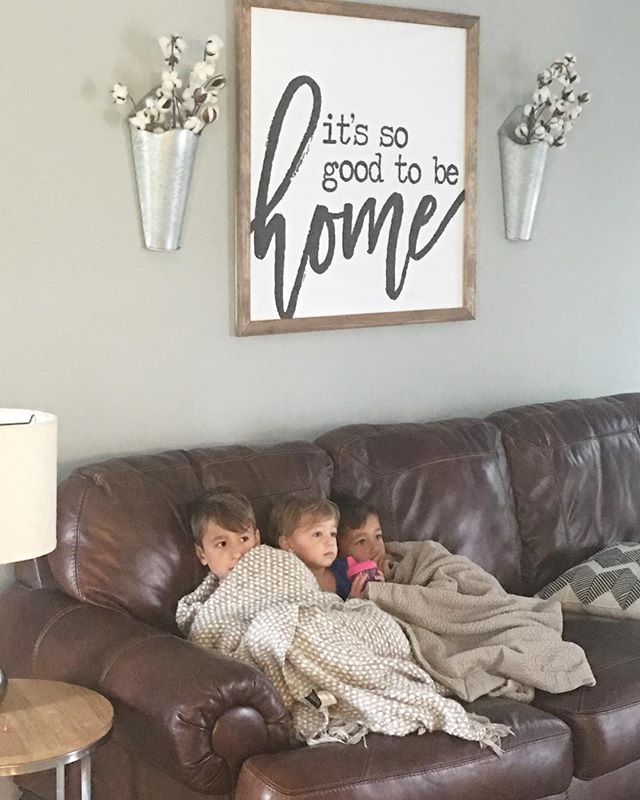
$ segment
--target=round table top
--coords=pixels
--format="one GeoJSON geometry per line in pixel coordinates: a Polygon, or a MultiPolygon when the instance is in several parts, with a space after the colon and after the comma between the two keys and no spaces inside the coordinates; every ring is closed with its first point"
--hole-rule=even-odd
{"type": "Polygon", "coordinates": [[[22,679],[10,679],[6,696],[0,704],[0,776],[15,775],[47,769],[75,761],[84,756],[106,737],[112,727],[113,709],[109,701],[98,693],[79,686],[53,681],[22,679]]]}

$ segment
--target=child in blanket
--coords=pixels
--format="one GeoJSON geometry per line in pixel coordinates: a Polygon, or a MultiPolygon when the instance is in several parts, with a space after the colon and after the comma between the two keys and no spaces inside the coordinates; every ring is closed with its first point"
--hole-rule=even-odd
{"type": "Polygon", "coordinates": [[[197,559],[210,571],[197,588],[179,600],[176,611],[176,619],[180,630],[186,635],[208,599],[218,588],[221,581],[228,576],[245,554],[260,544],[260,532],[256,525],[255,515],[250,502],[243,494],[228,486],[220,486],[198,499],[191,508],[190,522],[197,559]]]}
{"type": "Polygon", "coordinates": [[[364,574],[356,575],[351,581],[347,575],[347,563],[345,558],[338,558],[338,545],[337,541],[340,512],[336,504],[325,497],[306,498],[294,495],[284,496],[272,509],[269,521],[269,538],[272,545],[293,553],[298,556],[314,575],[321,589],[336,593],[345,600],[364,597],[368,576],[364,574]]]}

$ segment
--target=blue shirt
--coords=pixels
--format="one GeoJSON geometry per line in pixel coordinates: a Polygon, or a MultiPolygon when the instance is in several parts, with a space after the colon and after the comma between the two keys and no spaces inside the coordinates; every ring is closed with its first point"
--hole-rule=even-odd
{"type": "Polygon", "coordinates": [[[337,558],[329,567],[336,580],[336,593],[344,600],[348,599],[351,588],[352,582],[347,576],[347,562],[346,558],[337,558]]]}

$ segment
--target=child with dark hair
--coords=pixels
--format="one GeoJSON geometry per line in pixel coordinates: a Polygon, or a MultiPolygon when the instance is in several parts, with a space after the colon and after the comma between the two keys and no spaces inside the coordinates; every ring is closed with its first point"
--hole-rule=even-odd
{"type": "Polygon", "coordinates": [[[381,572],[385,572],[386,560],[385,547],[379,518],[377,513],[371,505],[350,494],[337,494],[333,499],[340,511],[340,519],[338,527],[338,553],[342,558],[352,557],[357,562],[373,561],[381,572]]]}
{"type": "Polygon", "coordinates": [[[268,528],[269,543],[284,550],[295,553],[313,573],[321,589],[338,594],[343,599],[363,597],[367,577],[363,575],[356,577],[352,582],[347,576],[347,565],[345,559],[338,559],[337,533],[340,515],[337,505],[329,499],[322,497],[302,497],[289,494],[277,502],[271,512],[268,528]]]}

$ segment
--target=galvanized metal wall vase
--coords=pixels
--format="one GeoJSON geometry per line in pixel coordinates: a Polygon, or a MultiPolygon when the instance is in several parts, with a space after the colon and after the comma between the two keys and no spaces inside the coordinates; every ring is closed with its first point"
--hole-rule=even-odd
{"type": "Polygon", "coordinates": [[[592,98],[589,92],[576,92],[576,86],[581,80],[575,69],[576,57],[568,52],[537,75],[537,85],[528,104],[516,108],[507,118],[499,129],[499,138],[506,238],[510,240],[530,240],[544,174],[547,157],[550,148],[565,147],[567,137],[584,106],[592,98]]]}
{"type": "Polygon", "coordinates": [[[153,250],[178,250],[181,245],[182,231],[193,169],[200,137],[189,130],[178,128],[156,133],[131,127],[131,137],[141,216],[146,248],[153,250]]]}
{"type": "Polygon", "coordinates": [[[512,112],[499,129],[499,141],[502,177],[505,230],[505,235],[508,240],[530,240],[545,169],[549,146],[545,141],[526,144],[517,141],[514,136],[514,130],[521,120],[523,107],[518,107],[512,112]]]}
{"type": "Polygon", "coordinates": [[[220,92],[226,85],[225,75],[217,73],[217,63],[223,47],[221,38],[214,34],[206,40],[201,61],[197,61],[188,73],[180,73],[180,61],[187,44],[184,38],[177,33],[157,39],[167,68],[161,75],[161,84],[149,92],[137,105],[124,84],[116,83],[111,91],[114,102],[119,105],[132,103],[133,113],[129,118],[129,123],[142,224],[146,248],[153,250],[170,251],[179,249],[192,175],[201,132],[219,118],[218,101],[220,92]]]}

